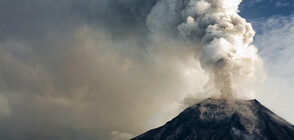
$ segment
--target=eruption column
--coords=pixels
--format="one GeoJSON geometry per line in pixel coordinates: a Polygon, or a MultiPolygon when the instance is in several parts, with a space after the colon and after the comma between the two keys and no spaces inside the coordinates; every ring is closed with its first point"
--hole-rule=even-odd
{"type": "Polygon", "coordinates": [[[254,83],[256,78],[257,72],[262,65],[262,61],[258,55],[256,47],[251,44],[255,33],[250,23],[247,23],[245,19],[241,18],[238,14],[238,6],[241,2],[241,0],[159,0],[149,15],[147,23],[151,31],[164,30],[167,32],[171,32],[178,33],[180,37],[189,42],[194,44],[201,51],[200,62],[202,68],[208,73],[210,80],[207,84],[212,85],[213,89],[209,89],[209,92],[213,92],[212,95],[218,95],[221,97],[229,97],[232,95],[240,94],[238,90],[248,83],[254,83]],[[172,31],[176,27],[177,31],[172,31]]]}
{"type": "Polygon", "coordinates": [[[245,19],[241,18],[238,14],[238,6],[241,1],[235,0],[191,0],[187,3],[187,7],[182,11],[182,15],[186,15],[187,17],[185,22],[180,24],[178,28],[182,36],[192,41],[202,41],[202,54],[200,58],[200,62],[203,69],[208,72],[214,84],[216,91],[223,97],[231,96],[236,90],[237,84],[249,78],[250,79],[254,74],[256,62],[259,60],[255,46],[249,45],[253,40],[253,37],[255,33],[250,23],[247,23],[245,19]],[[189,34],[186,34],[188,30],[189,34]]]}

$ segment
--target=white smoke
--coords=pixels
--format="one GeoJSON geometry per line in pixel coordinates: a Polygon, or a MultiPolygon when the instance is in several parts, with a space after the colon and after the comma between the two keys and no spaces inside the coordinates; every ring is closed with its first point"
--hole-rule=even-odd
{"type": "Polygon", "coordinates": [[[160,0],[152,10],[147,19],[147,24],[151,31],[153,36],[158,37],[158,36],[167,35],[171,38],[180,41],[187,42],[197,49],[195,55],[200,54],[195,58],[200,60],[200,63],[203,69],[208,73],[210,80],[206,85],[214,85],[206,91],[209,94],[219,97],[243,96],[248,97],[246,94],[251,93],[247,88],[255,82],[258,76],[262,75],[262,61],[257,53],[257,48],[251,44],[255,33],[250,23],[247,23],[245,19],[241,18],[238,14],[238,6],[242,0],[191,0],[187,1],[167,0],[160,0]]]}
{"type": "Polygon", "coordinates": [[[111,131],[111,136],[112,136],[111,140],[127,140],[133,138],[131,137],[135,137],[133,135],[125,132],[113,131],[111,131]]]}

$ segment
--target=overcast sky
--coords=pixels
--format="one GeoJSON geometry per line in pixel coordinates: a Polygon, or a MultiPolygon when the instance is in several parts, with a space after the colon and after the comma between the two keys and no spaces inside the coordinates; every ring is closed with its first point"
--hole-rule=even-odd
{"type": "MultiPolygon", "coordinates": [[[[161,37],[154,41],[148,36],[149,30],[146,24],[146,19],[157,0],[16,0],[0,0],[0,139],[112,139],[124,139],[132,137],[152,128],[159,126],[177,115],[185,107],[180,104],[186,97],[195,95],[202,90],[208,79],[195,57],[194,48],[189,44],[185,47],[177,48],[183,44],[161,37]]],[[[245,0],[240,6],[240,15],[253,24],[256,34],[253,44],[259,49],[259,53],[263,60],[263,65],[267,77],[262,87],[256,90],[255,97],[263,104],[290,122],[294,123],[294,64],[294,2],[290,0],[245,0]]]]}

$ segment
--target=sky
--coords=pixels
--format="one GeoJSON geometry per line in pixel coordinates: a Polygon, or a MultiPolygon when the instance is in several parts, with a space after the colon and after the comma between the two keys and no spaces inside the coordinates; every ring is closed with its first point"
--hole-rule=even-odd
{"type": "Polygon", "coordinates": [[[293,81],[294,71],[293,67],[294,61],[293,55],[294,47],[294,42],[292,41],[294,30],[294,21],[293,12],[294,2],[290,0],[269,1],[261,0],[255,0],[253,1],[244,1],[240,6],[240,15],[245,18],[250,22],[251,22],[256,33],[253,44],[257,46],[259,50],[259,53],[262,58],[264,62],[264,68],[266,72],[267,77],[263,86],[263,90],[256,98],[273,111],[277,114],[281,116],[293,124],[294,120],[293,106],[292,99],[294,99],[294,89],[292,85],[293,81]]]}
{"type": "MultiPolygon", "coordinates": [[[[208,79],[197,60],[198,50],[193,48],[193,44],[183,44],[169,38],[176,38],[169,34],[159,33],[157,37],[150,36],[152,21],[148,22],[149,14],[157,0],[38,0],[0,0],[0,139],[12,140],[17,139],[90,139],[111,139],[115,140],[131,138],[148,130],[162,125],[175,116],[186,107],[183,102],[188,102],[187,97],[201,98],[203,89],[208,79]]],[[[263,60],[263,65],[266,75],[262,85],[256,86],[254,97],[267,107],[293,124],[294,120],[294,88],[292,84],[294,80],[294,2],[290,0],[244,0],[239,7],[240,15],[252,24],[253,28],[256,32],[253,43],[258,49],[258,53],[263,60]]],[[[171,17],[174,10],[164,13],[171,17]]],[[[161,30],[167,30],[171,27],[167,26],[161,30]]]]}

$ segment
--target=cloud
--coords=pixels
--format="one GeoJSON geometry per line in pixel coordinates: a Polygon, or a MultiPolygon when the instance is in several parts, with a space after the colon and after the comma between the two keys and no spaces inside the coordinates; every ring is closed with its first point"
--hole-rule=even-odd
{"type": "Polygon", "coordinates": [[[275,6],[278,7],[283,7],[291,5],[290,4],[285,2],[277,1],[279,2],[275,2],[275,6]]]}
{"type": "Polygon", "coordinates": [[[125,133],[125,132],[111,131],[112,140],[125,140],[130,139],[134,137],[132,134],[125,133]]]}
{"type": "Polygon", "coordinates": [[[19,138],[32,139],[37,138],[50,139],[53,135],[55,139],[69,139],[72,137],[90,139],[108,139],[111,130],[116,130],[137,134],[146,130],[144,123],[160,106],[169,104],[181,98],[188,93],[192,94],[195,89],[201,89],[202,84],[206,81],[198,81],[199,79],[205,79],[203,72],[198,70],[195,62],[193,53],[185,55],[191,53],[190,49],[185,49],[177,51],[165,47],[153,54],[152,58],[140,48],[135,40],[131,38],[127,42],[114,40],[105,33],[101,32],[89,27],[83,27],[76,30],[73,34],[65,37],[58,38],[48,42],[54,44],[48,53],[52,54],[41,55],[37,49],[42,49],[33,44],[13,41],[5,41],[1,46],[1,94],[8,103],[4,102],[1,108],[4,112],[10,112],[1,124],[2,138],[7,139],[19,138]],[[24,50],[17,48],[22,46],[24,50]]]}
{"type": "Polygon", "coordinates": [[[255,5],[256,4],[260,3],[264,0],[250,0],[252,1],[248,2],[248,6],[250,6],[250,7],[255,5]]]}
{"type": "Polygon", "coordinates": [[[292,110],[294,109],[292,104],[293,94],[294,90],[292,84],[294,81],[294,58],[293,60],[294,46],[293,36],[294,30],[294,17],[292,16],[285,17],[281,16],[276,16],[267,19],[263,19],[252,24],[255,25],[259,24],[256,27],[260,34],[256,35],[254,43],[259,48],[259,52],[264,61],[264,66],[267,73],[267,79],[265,82],[262,93],[258,97],[265,105],[269,107],[286,119],[293,123],[294,122],[293,118],[294,118],[292,110]]]}
{"type": "Polygon", "coordinates": [[[0,112],[1,117],[0,128],[0,139],[112,139],[111,132],[116,131],[137,135],[163,122],[147,125],[149,118],[163,106],[168,106],[190,94],[202,89],[203,84],[207,81],[207,76],[200,68],[200,64],[194,60],[194,48],[184,48],[178,49],[181,43],[166,41],[163,36],[155,42],[148,41],[148,30],[144,21],[155,1],[89,1],[83,1],[77,0],[71,1],[48,1],[42,0],[38,1],[30,0],[24,2],[16,0],[0,2],[0,87],[0,112]]]}

